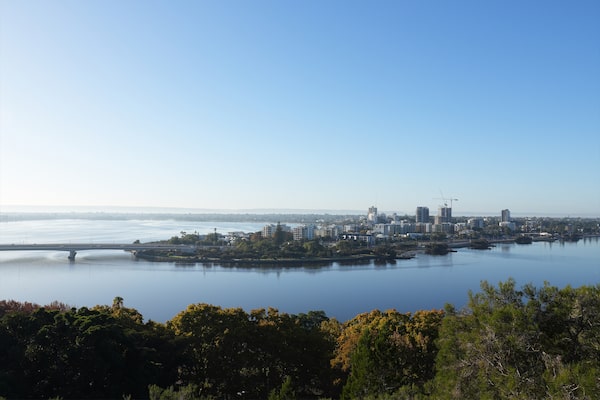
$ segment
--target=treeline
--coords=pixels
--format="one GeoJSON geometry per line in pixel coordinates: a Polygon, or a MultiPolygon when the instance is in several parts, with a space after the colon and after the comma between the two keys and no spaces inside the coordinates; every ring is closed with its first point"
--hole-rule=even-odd
{"type": "Polygon", "coordinates": [[[116,298],[111,306],[71,308],[57,302],[46,307],[11,301],[0,302],[0,395],[9,398],[65,398],[238,399],[306,399],[329,398],[356,399],[600,399],[600,285],[561,289],[548,285],[538,288],[528,285],[517,289],[513,280],[494,286],[484,282],[479,293],[470,293],[468,306],[459,311],[448,305],[446,309],[408,313],[372,311],[341,323],[319,311],[296,315],[281,313],[274,309],[246,311],[238,308],[227,309],[205,304],[191,305],[166,323],[144,322],[140,313],[123,305],[123,299],[116,298]]]}
{"type": "MultiPolygon", "coordinates": [[[[370,246],[363,241],[355,240],[341,240],[330,246],[324,244],[324,240],[294,240],[292,234],[278,229],[273,237],[264,238],[260,232],[253,233],[248,240],[238,240],[233,245],[229,245],[223,240],[223,236],[213,233],[206,235],[201,235],[196,232],[190,233],[182,231],[180,236],[174,236],[167,240],[166,243],[177,245],[185,244],[199,246],[195,251],[195,256],[205,259],[217,259],[223,261],[227,261],[239,259],[264,260],[345,257],[361,255],[372,255],[377,258],[394,259],[399,252],[416,249],[416,242],[400,245],[381,244],[374,246],[370,246]]],[[[148,250],[144,252],[138,252],[138,255],[180,255],[177,253],[148,250]]]]}

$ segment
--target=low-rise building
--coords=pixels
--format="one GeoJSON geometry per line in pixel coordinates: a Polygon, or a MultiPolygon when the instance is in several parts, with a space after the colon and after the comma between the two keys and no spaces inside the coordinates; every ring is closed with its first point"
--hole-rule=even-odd
{"type": "Polygon", "coordinates": [[[421,233],[425,234],[432,233],[433,227],[432,229],[433,225],[430,223],[418,223],[416,224],[415,225],[415,232],[417,233],[421,233]]]}
{"type": "Polygon", "coordinates": [[[454,231],[454,225],[453,223],[443,222],[445,223],[434,224],[433,227],[433,232],[436,233],[453,233],[454,231]]]}
{"type": "Polygon", "coordinates": [[[484,227],[484,219],[482,218],[471,218],[467,220],[467,224],[469,228],[474,229],[483,229],[484,227]]]}
{"type": "Polygon", "coordinates": [[[499,223],[499,226],[503,228],[507,228],[512,231],[516,230],[516,225],[514,222],[504,221],[499,223]]]}
{"type": "Polygon", "coordinates": [[[372,245],[374,242],[374,238],[372,235],[368,234],[358,234],[344,233],[339,236],[340,241],[341,240],[346,240],[351,241],[349,240],[358,241],[363,241],[369,245],[372,245]]]}

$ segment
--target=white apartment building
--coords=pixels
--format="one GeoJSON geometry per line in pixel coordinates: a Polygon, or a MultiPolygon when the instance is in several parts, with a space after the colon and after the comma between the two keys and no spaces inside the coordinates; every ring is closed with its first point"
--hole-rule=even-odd
{"type": "MultiPolygon", "coordinates": [[[[277,224],[268,224],[270,225],[265,225],[262,230],[262,234],[263,238],[273,237],[275,233],[277,228],[277,224]]],[[[280,224],[280,226],[283,232],[290,232],[291,228],[288,226],[284,224],[280,224]]]]}
{"type": "Polygon", "coordinates": [[[313,240],[315,237],[315,232],[316,228],[315,225],[300,225],[293,228],[293,236],[294,240],[313,240]]]}

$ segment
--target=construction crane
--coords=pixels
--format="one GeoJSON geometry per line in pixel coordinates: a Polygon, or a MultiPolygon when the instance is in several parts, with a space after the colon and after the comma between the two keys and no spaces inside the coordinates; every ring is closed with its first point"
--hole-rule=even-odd
{"type": "Polygon", "coordinates": [[[441,195],[443,197],[437,198],[433,198],[439,200],[443,200],[444,202],[444,206],[447,207],[448,205],[448,201],[450,201],[450,208],[452,208],[453,201],[459,201],[459,199],[455,198],[446,198],[442,195],[444,194],[442,192],[441,195]]]}

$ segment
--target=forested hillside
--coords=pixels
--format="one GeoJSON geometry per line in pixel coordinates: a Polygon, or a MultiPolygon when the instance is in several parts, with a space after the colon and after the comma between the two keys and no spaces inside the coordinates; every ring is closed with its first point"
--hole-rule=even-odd
{"type": "Polygon", "coordinates": [[[542,399],[600,399],[600,286],[561,289],[547,285],[539,289],[529,285],[517,290],[513,280],[494,286],[484,282],[479,293],[472,294],[465,310],[434,310],[405,314],[394,311],[372,311],[341,323],[319,311],[296,315],[281,313],[275,309],[246,311],[203,304],[191,305],[166,323],[145,322],[137,310],[125,307],[121,298],[115,298],[112,305],[78,309],[55,303],[44,307],[11,301],[0,301],[0,395],[9,398],[45,398],[260,399],[542,399]]]}

